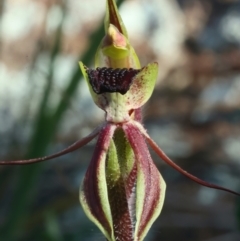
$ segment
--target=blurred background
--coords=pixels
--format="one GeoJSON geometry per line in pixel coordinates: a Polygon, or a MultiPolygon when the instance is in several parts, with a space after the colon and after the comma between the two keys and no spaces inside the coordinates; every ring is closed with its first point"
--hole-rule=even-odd
{"type": "MultiPolygon", "coordinates": [[[[143,65],[155,61],[159,62],[159,77],[154,94],[144,108],[144,123],[150,135],[175,162],[191,173],[205,180],[240,192],[240,0],[120,0],[118,4],[133,45],[143,65]]],[[[103,112],[94,106],[78,67],[78,61],[82,60],[87,66],[92,66],[94,54],[103,35],[103,19],[105,8],[105,0],[70,0],[66,1],[54,0],[0,0],[0,160],[10,160],[42,156],[59,151],[87,134],[104,119],[103,112]]],[[[24,166],[0,166],[0,241],[101,241],[105,240],[100,231],[85,217],[78,200],[79,187],[93,152],[94,141],[80,150],[48,162],[24,166]]],[[[188,241],[240,241],[240,201],[235,195],[199,186],[170,168],[153,153],[153,158],[167,184],[167,193],[162,213],[147,236],[146,241],[164,240],[169,241],[181,240],[188,241]]]]}

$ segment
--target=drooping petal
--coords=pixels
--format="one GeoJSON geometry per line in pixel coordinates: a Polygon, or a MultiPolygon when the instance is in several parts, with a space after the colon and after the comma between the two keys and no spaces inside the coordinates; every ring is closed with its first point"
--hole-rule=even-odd
{"type": "Polygon", "coordinates": [[[108,198],[108,193],[106,179],[106,158],[110,143],[116,127],[117,126],[108,124],[104,127],[100,133],[91,162],[86,173],[83,183],[80,190],[80,201],[85,212],[89,219],[95,223],[103,233],[107,239],[111,241],[115,241],[113,231],[112,215],[108,198]]]}
{"type": "Polygon", "coordinates": [[[14,160],[4,161],[0,161],[0,165],[22,165],[35,163],[49,160],[63,155],[67,154],[76,150],[82,147],[87,144],[93,139],[97,136],[102,128],[102,126],[96,128],[92,133],[85,137],[80,140],[77,141],[65,149],[61,151],[51,155],[38,158],[29,159],[21,160],[14,160]]]}
{"type": "Polygon", "coordinates": [[[191,174],[184,170],[170,159],[162,150],[151,138],[147,133],[145,129],[137,122],[133,123],[138,127],[141,132],[145,137],[147,141],[152,148],[160,158],[173,168],[179,172],[193,181],[203,186],[210,188],[222,190],[236,195],[240,196],[240,193],[238,193],[230,189],[225,188],[211,183],[209,183],[191,174]]]}
{"type": "Polygon", "coordinates": [[[166,185],[163,179],[157,169],[152,160],[143,136],[138,127],[129,122],[123,125],[123,128],[127,138],[134,152],[136,158],[137,168],[136,198],[136,219],[134,241],[142,241],[146,235],[152,224],[159,215],[161,211],[163,205],[165,194],[166,185]]]}

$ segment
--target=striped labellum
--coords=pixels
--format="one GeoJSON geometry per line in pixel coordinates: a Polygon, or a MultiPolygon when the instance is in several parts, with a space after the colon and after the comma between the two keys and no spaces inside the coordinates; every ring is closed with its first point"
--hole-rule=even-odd
{"type": "Polygon", "coordinates": [[[238,195],[238,193],[220,186],[208,183],[188,173],[172,161],[151,138],[143,126],[141,119],[141,108],[151,96],[154,88],[158,73],[158,65],[155,61],[141,68],[138,58],[128,39],[127,32],[118,11],[114,0],[107,0],[105,27],[106,34],[97,50],[94,69],[90,69],[80,62],[80,67],[94,101],[96,105],[106,112],[105,122],[95,129],[92,133],[63,150],[53,155],[27,160],[0,161],[1,165],[29,164],[49,160],[76,150],[85,145],[98,136],[94,152],[80,189],[80,202],[86,214],[100,229],[108,241],[142,241],[153,223],[161,212],[164,200],[166,185],[151,157],[148,146],[152,148],[160,158],[180,173],[201,185],[208,187],[223,190],[238,195]]]}

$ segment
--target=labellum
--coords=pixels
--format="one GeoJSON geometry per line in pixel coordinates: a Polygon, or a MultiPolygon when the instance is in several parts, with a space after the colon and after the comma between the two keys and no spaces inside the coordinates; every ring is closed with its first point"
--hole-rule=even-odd
{"type": "Polygon", "coordinates": [[[78,141],[61,152],[45,157],[27,160],[1,161],[1,165],[10,165],[36,163],[54,158],[76,150],[85,145],[98,135],[98,140],[90,163],[80,189],[80,202],[88,218],[96,224],[105,236],[108,241],[139,241],[143,240],[152,224],[160,214],[164,200],[166,185],[161,175],[154,164],[148,149],[148,143],[159,157],[175,169],[192,180],[204,186],[222,190],[238,195],[238,193],[216,185],[208,183],[188,173],[172,162],[149,136],[141,123],[141,108],[150,97],[153,91],[158,71],[158,63],[153,63],[141,68],[136,54],[129,42],[126,30],[119,14],[114,0],[108,0],[105,24],[106,35],[100,44],[95,59],[95,69],[88,68],[81,62],[80,67],[93,99],[97,106],[104,110],[106,114],[106,121],[88,136],[78,141]]]}
{"type": "Polygon", "coordinates": [[[117,68],[118,69],[109,68],[103,67],[105,68],[99,68],[99,66],[96,70],[88,69],[85,68],[88,76],[89,76],[89,82],[93,90],[96,94],[100,94],[109,92],[112,93],[117,92],[122,94],[123,96],[129,90],[133,77],[141,70],[129,69],[125,68],[121,69],[117,68]]]}

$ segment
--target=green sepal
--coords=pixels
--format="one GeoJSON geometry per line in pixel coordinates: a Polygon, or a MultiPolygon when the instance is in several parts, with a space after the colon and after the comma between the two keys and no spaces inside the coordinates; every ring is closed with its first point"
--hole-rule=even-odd
{"type": "Polygon", "coordinates": [[[141,67],[139,60],[132,46],[130,45],[126,28],[119,13],[116,5],[115,0],[107,0],[106,8],[105,23],[105,36],[99,46],[96,53],[95,58],[95,67],[101,67],[124,68],[133,68],[137,69],[141,67]]]}
{"type": "Polygon", "coordinates": [[[138,58],[133,48],[130,44],[128,38],[121,33],[117,27],[111,24],[110,24],[107,31],[105,36],[101,42],[97,50],[95,57],[95,67],[106,67],[119,68],[132,68],[139,69],[140,67],[140,63],[138,58]]]}
{"type": "MultiPolygon", "coordinates": [[[[154,211],[152,215],[149,219],[147,223],[147,224],[144,229],[141,233],[141,234],[138,238],[140,239],[136,241],[142,241],[146,236],[151,227],[154,222],[159,216],[162,210],[164,202],[165,197],[166,185],[166,184],[160,173],[158,171],[159,180],[157,184],[155,185],[159,186],[160,190],[161,190],[159,194],[157,205],[154,207],[154,211]]],[[[137,237],[137,233],[140,231],[136,229],[135,232],[136,237],[137,237]]],[[[137,191],[138,194],[141,194],[141,190],[140,192],[137,191]]],[[[137,223],[136,222],[136,227],[138,227],[137,223]]],[[[137,208],[136,206],[136,212],[137,210],[138,212],[137,208]]],[[[141,178],[141,176],[137,177],[140,178],[141,178]]],[[[138,202],[138,197],[137,200],[136,198],[137,202],[138,202]]],[[[137,206],[138,204],[135,205],[137,206]]]]}
{"type": "Polygon", "coordinates": [[[107,155],[114,132],[116,128],[114,125],[108,125],[102,129],[97,142],[93,157],[89,166],[83,182],[80,189],[80,194],[79,196],[80,202],[84,211],[90,220],[95,223],[109,241],[116,241],[114,235],[114,230],[111,209],[108,196],[108,190],[106,176],[106,165],[107,155]]]}
{"type": "Polygon", "coordinates": [[[111,24],[115,25],[123,35],[127,38],[128,38],[128,34],[124,24],[121,17],[119,13],[116,5],[115,0],[107,0],[106,7],[106,12],[104,24],[105,28],[105,32],[107,33],[110,24],[111,24]]]}

